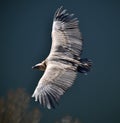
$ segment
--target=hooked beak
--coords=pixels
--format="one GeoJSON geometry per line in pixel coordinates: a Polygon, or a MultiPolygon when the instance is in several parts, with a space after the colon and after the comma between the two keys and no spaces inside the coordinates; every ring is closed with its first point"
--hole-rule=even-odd
{"type": "Polygon", "coordinates": [[[31,69],[35,69],[39,67],[36,65],[31,67],[33,68],[31,69]]]}
{"type": "Polygon", "coordinates": [[[36,68],[34,67],[36,66],[32,66],[32,69],[36,68]]]}
{"type": "Polygon", "coordinates": [[[39,63],[33,66],[32,65],[32,69],[39,69],[41,65],[41,63],[39,63]]]}

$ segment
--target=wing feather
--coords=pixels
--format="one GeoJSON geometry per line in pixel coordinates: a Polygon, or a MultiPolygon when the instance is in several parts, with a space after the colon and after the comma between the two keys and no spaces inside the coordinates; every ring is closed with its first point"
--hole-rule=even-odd
{"type": "Polygon", "coordinates": [[[44,74],[38,83],[38,84],[32,96],[33,97],[35,97],[36,101],[39,100],[39,101],[43,106],[49,108],[47,109],[55,108],[55,105],[58,104],[59,98],[60,100],[61,95],[63,95],[66,90],[72,85],[77,73],[70,69],[69,68],[70,66],[69,65],[61,64],[61,66],[58,65],[57,62],[51,62],[53,63],[49,63],[49,65],[48,65],[44,74]]]}
{"type": "Polygon", "coordinates": [[[52,31],[52,43],[51,52],[52,54],[56,54],[56,50],[57,52],[61,52],[63,56],[64,54],[65,56],[65,52],[70,52],[66,55],[68,55],[68,57],[76,58],[77,60],[80,59],[80,55],[82,50],[82,43],[83,41],[81,33],[79,29],[78,21],[79,23],[78,19],[73,17],[74,14],[71,14],[67,13],[67,10],[62,8],[61,6],[56,12],[54,16],[53,26],[52,31]],[[62,46],[65,51],[64,53],[60,51],[59,51],[59,47],[60,47],[62,46]]]}

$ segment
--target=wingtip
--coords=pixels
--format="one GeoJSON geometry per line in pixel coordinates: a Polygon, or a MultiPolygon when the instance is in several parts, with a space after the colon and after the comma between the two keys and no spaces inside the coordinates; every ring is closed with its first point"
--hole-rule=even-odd
{"type": "Polygon", "coordinates": [[[59,8],[59,10],[62,10],[63,9],[63,5],[62,4],[59,8]]]}
{"type": "Polygon", "coordinates": [[[31,97],[32,97],[33,99],[34,95],[33,93],[31,97]]]}
{"type": "Polygon", "coordinates": [[[56,11],[54,15],[54,19],[52,20],[57,21],[59,21],[69,23],[70,21],[70,25],[72,22],[72,25],[78,25],[79,22],[77,18],[74,18],[74,14],[73,13],[69,14],[67,11],[67,9],[64,9],[63,6],[60,6],[56,11]]]}
{"type": "Polygon", "coordinates": [[[34,93],[31,97],[36,99],[34,99],[36,103],[38,100],[37,95],[36,97],[34,93]]]}
{"type": "Polygon", "coordinates": [[[56,107],[57,104],[58,106],[58,97],[61,95],[56,95],[58,94],[54,92],[56,92],[56,89],[55,88],[51,90],[50,86],[46,87],[45,87],[44,91],[45,90],[44,92],[42,91],[38,93],[34,92],[32,96],[33,97],[35,98],[35,101],[39,101],[41,105],[45,108],[46,107],[48,109],[55,109],[56,107]]]}
{"type": "Polygon", "coordinates": [[[59,12],[60,14],[60,12],[63,8],[62,4],[55,12],[54,17],[54,21],[55,19],[58,14],[59,12]]]}

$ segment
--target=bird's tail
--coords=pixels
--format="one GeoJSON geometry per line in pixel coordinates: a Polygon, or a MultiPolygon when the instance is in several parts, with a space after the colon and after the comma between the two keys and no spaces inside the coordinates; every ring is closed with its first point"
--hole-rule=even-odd
{"type": "Polygon", "coordinates": [[[80,61],[81,65],[79,67],[78,65],[77,71],[81,73],[85,73],[89,72],[91,68],[92,62],[90,59],[84,58],[85,59],[80,59],[80,61]]]}

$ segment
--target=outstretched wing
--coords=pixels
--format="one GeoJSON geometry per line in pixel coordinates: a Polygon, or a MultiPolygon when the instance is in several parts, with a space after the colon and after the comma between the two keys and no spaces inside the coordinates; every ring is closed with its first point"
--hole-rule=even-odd
{"type": "Polygon", "coordinates": [[[33,98],[34,96],[36,101],[39,100],[40,104],[44,105],[42,106],[49,108],[47,109],[55,108],[55,104],[58,103],[58,99],[59,101],[61,94],[62,96],[64,92],[72,85],[77,73],[75,72],[74,71],[74,67],[72,66],[60,63],[53,61],[55,62],[52,62],[48,63],[46,70],[44,74],[41,79],[40,79],[36,88],[32,96],[33,98]]]}
{"type": "Polygon", "coordinates": [[[56,12],[54,18],[52,32],[52,44],[51,51],[49,55],[46,60],[47,62],[47,67],[42,77],[39,81],[37,86],[32,96],[35,97],[36,102],[38,99],[40,103],[45,107],[45,106],[50,109],[50,108],[54,108],[56,103],[58,103],[58,101],[63,94],[73,83],[77,73],[76,70],[76,64],[79,64],[80,56],[82,49],[82,37],[80,31],[79,32],[78,20],[77,18],[73,18],[73,14],[69,14],[68,15],[67,10],[62,10],[62,7],[60,7],[56,12]]]}
{"type": "Polygon", "coordinates": [[[61,6],[56,12],[54,16],[52,32],[52,42],[51,53],[53,54],[62,53],[59,55],[63,56],[62,55],[64,56],[65,55],[71,58],[78,60],[80,59],[80,55],[82,50],[82,36],[79,30],[78,19],[73,17],[73,14],[69,14],[68,15],[67,10],[63,10],[63,9],[61,6]]]}

